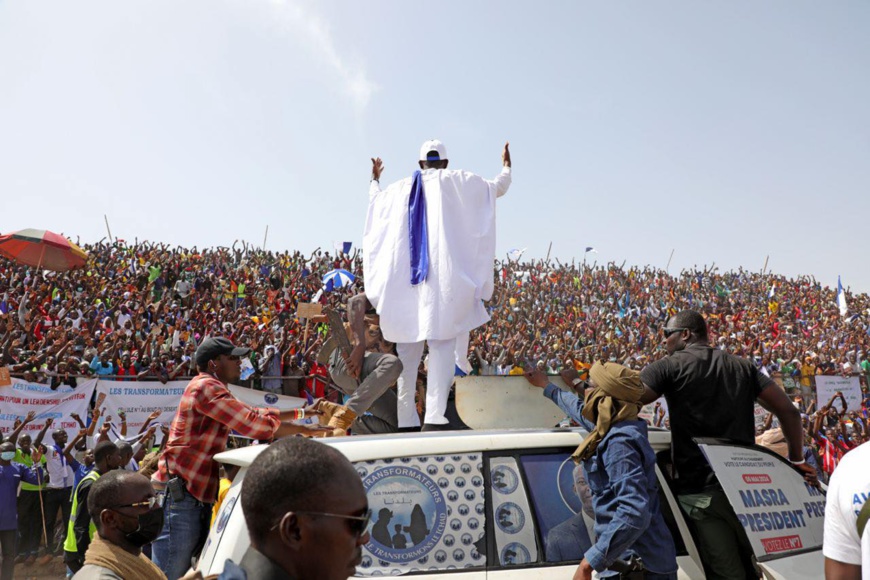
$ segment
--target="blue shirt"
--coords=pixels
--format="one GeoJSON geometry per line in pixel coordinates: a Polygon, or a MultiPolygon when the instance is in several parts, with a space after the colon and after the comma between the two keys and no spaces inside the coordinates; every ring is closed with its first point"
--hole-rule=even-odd
{"type": "Polygon", "coordinates": [[[78,489],[78,486],[81,481],[94,467],[94,464],[89,467],[79,462],[73,457],[69,463],[73,470],[74,474],[74,479],[73,490],[78,489]]]}
{"type": "MultiPolygon", "coordinates": [[[[596,541],[586,552],[584,557],[596,571],[603,572],[618,559],[627,560],[635,554],[641,558],[646,569],[653,573],[668,574],[677,572],[676,553],[672,537],[660,511],[655,455],[648,441],[646,421],[634,420],[613,424],[590,458],[583,461],[584,472],[593,497],[596,541]]],[[[550,383],[543,393],[589,432],[596,426],[581,415],[585,401],[576,395],[562,390],[550,383]]],[[[618,575],[605,572],[601,577],[618,575]]]]}
{"type": "Polygon", "coordinates": [[[99,356],[96,356],[91,362],[90,367],[96,375],[101,376],[111,375],[115,374],[114,364],[111,361],[106,368],[102,364],[99,356]]]}
{"type": "MultiPolygon", "coordinates": [[[[0,531],[13,530],[17,529],[17,495],[19,484],[22,481],[36,485],[40,483],[36,474],[43,469],[39,467],[28,467],[22,464],[13,462],[6,466],[0,465],[0,531]]],[[[44,481],[45,477],[44,472],[40,479],[44,481]]]]}

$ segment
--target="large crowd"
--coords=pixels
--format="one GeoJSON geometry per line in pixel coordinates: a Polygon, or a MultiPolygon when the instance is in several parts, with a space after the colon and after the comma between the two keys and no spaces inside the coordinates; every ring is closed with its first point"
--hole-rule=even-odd
{"type": "MultiPolygon", "coordinates": [[[[318,249],[307,255],[298,252],[266,252],[238,240],[231,246],[203,249],[118,241],[83,246],[91,256],[86,268],[64,273],[41,271],[0,258],[0,366],[7,365],[14,376],[58,386],[91,376],[166,381],[195,375],[191,358],[196,346],[209,336],[223,336],[252,350],[248,385],[298,397],[303,390],[322,397],[329,373],[314,358],[328,331],[326,324],[309,324],[297,315],[298,305],[315,300],[340,310],[365,285],[360,254],[318,249]],[[334,269],[348,270],[356,279],[346,286],[325,291],[321,276],[334,269]]],[[[795,278],[742,270],[731,272],[696,267],[672,276],[662,269],[539,260],[520,261],[508,258],[495,262],[496,293],[488,305],[492,320],[472,333],[469,352],[471,374],[518,374],[531,364],[554,374],[571,365],[582,373],[594,360],[613,361],[637,369],[665,355],[659,331],[669,316],[685,308],[700,311],[707,319],[712,343],[728,352],[753,359],[764,374],[790,378],[804,389],[804,398],[813,387],[815,374],[858,374],[864,386],[870,367],[870,299],[867,294],[848,294],[849,311],[842,316],[834,291],[808,275],[795,278]]],[[[849,430],[864,433],[862,418],[849,430]]]]}
{"type": "MultiPolygon", "coordinates": [[[[0,366],[7,366],[14,377],[58,387],[92,376],[167,382],[195,375],[193,352],[208,337],[226,337],[235,344],[252,349],[243,377],[247,386],[290,395],[328,396],[329,373],[315,358],[329,328],[298,316],[299,305],[316,301],[341,311],[364,286],[361,255],[357,251],[266,252],[238,240],[230,247],[200,249],[118,241],[83,246],[91,256],[85,268],[63,273],[45,272],[0,258],[0,366]],[[341,287],[324,287],[322,276],[333,269],[345,269],[356,279],[341,287]]],[[[870,368],[870,299],[867,294],[848,294],[849,311],[842,315],[834,291],[808,276],[794,278],[742,270],[729,272],[697,267],[673,275],[660,269],[539,260],[504,259],[495,261],[496,292],[487,305],[492,321],[471,333],[468,363],[473,375],[520,374],[531,366],[555,374],[570,367],[583,374],[594,361],[614,361],[637,370],[666,355],[660,333],[669,317],[683,309],[699,310],[708,322],[711,345],[753,360],[763,374],[788,379],[792,398],[804,416],[807,459],[829,475],[843,454],[868,439],[867,380],[870,368]],[[815,375],[859,375],[864,395],[863,410],[847,412],[844,398],[838,395],[820,407],[814,403],[815,375]]],[[[759,442],[774,447],[783,441],[770,419],[759,428],[759,442]]],[[[650,421],[667,427],[663,409],[657,408],[650,421]]]]}
{"type": "MultiPolygon", "coordinates": [[[[0,346],[3,361],[15,376],[61,384],[82,376],[116,376],[154,380],[190,376],[190,355],[206,336],[223,336],[253,349],[252,364],[258,376],[274,377],[294,373],[294,365],[308,365],[327,328],[314,324],[306,335],[296,307],[317,297],[322,304],[340,308],[364,287],[361,255],[317,250],[309,254],[264,252],[239,241],[228,247],[201,250],[148,243],[127,244],[121,241],[85,246],[91,257],[86,268],[65,273],[44,272],[0,258],[0,346]],[[357,276],[349,286],[322,293],[322,275],[339,267],[357,276]]],[[[749,271],[724,272],[695,268],[671,275],[661,269],[560,263],[556,260],[506,261],[495,262],[497,290],[488,307],[493,320],[472,334],[470,363],[475,374],[505,374],[532,361],[542,362],[554,373],[567,364],[588,364],[595,360],[609,360],[638,368],[664,355],[658,331],[669,315],[686,308],[704,313],[715,345],[734,354],[751,358],[767,373],[795,377],[810,387],[809,377],[818,374],[870,374],[870,300],[866,294],[849,294],[849,314],[841,316],[834,291],[807,275],[795,279],[749,271]]]]}

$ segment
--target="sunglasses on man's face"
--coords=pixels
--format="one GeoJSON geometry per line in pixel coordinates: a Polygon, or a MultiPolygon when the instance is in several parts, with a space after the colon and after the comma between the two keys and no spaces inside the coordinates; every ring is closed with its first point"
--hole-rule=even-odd
{"type": "Polygon", "coordinates": [[[164,502],[164,494],[158,494],[148,498],[144,501],[127,504],[121,504],[112,506],[108,509],[112,509],[126,507],[130,507],[139,508],[146,507],[150,510],[156,507],[162,507],[164,502]]]}
{"type": "MultiPolygon", "coordinates": [[[[336,514],[332,513],[308,511],[297,511],[295,514],[337,518],[346,520],[348,527],[352,534],[358,537],[362,536],[366,531],[371,520],[372,514],[372,510],[367,510],[366,513],[360,516],[336,514]]],[[[272,531],[280,525],[280,520],[276,525],[272,527],[272,531]]]]}
{"type": "Polygon", "coordinates": [[[671,328],[665,327],[661,329],[665,339],[676,333],[678,333],[688,329],[687,328],[677,327],[671,328]]]}

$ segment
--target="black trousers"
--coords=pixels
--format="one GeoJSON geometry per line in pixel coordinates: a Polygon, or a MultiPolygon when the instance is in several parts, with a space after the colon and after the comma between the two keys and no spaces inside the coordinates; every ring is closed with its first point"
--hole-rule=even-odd
{"type": "Polygon", "coordinates": [[[18,531],[20,539],[18,547],[18,555],[37,554],[42,533],[43,520],[40,505],[39,491],[21,490],[17,501],[18,521],[18,531]]]}
{"type": "Polygon", "coordinates": [[[12,580],[14,571],[16,543],[17,539],[17,529],[5,530],[0,531],[0,552],[2,552],[2,564],[0,564],[0,580],[12,580]]]}
{"type": "Polygon", "coordinates": [[[45,526],[49,536],[47,540],[48,542],[46,549],[50,552],[56,555],[60,553],[61,548],[56,545],[54,541],[55,535],[55,525],[57,521],[58,510],[62,513],[62,521],[64,526],[69,522],[71,510],[71,499],[72,487],[57,489],[48,489],[44,490],[45,519],[45,526]]]}

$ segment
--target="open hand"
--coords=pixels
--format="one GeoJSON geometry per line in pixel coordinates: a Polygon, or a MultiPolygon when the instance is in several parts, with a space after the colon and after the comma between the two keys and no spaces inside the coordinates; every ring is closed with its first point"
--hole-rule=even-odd
{"type": "Polygon", "coordinates": [[[383,163],[380,157],[370,159],[372,162],[372,180],[378,181],[384,169],[383,163]]]}

